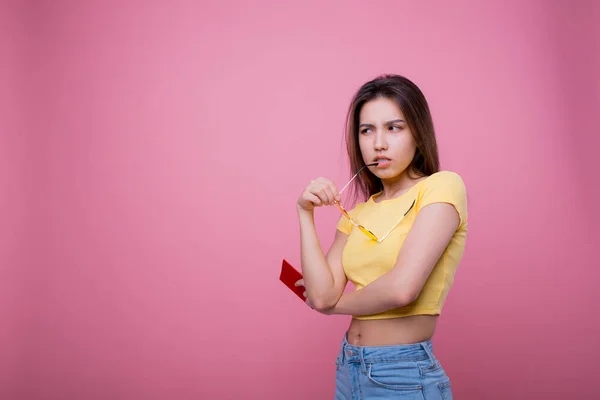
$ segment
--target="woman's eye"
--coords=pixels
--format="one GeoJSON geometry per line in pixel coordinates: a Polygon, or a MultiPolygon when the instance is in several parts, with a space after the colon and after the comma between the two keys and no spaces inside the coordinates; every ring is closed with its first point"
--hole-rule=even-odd
{"type": "Polygon", "coordinates": [[[403,128],[396,126],[391,126],[390,129],[392,131],[399,131],[403,128]]]}
{"type": "Polygon", "coordinates": [[[362,134],[368,133],[372,130],[368,128],[367,128],[363,128],[361,131],[362,134]]]}

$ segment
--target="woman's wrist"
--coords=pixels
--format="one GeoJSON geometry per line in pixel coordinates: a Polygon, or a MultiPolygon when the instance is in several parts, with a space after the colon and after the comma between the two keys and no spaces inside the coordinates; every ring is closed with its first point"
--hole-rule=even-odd
{"type": "Polygon", "coordinates": [[[299,217],[302,218],[313,218],[314,216],[314,209],[312,210],[307,210],[303,208],[299,205],[297,205],[297,212],[299,217]]]}

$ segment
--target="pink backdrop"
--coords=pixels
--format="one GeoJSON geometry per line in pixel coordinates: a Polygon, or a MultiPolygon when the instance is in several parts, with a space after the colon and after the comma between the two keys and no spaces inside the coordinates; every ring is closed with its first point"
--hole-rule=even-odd
{"type": "MultiPolygon", "coordinates": [[[[421,86],[431,103],[444,168],[459,172],[466,181],[470,199],[470,231],[467,250],[433,343],[452,380],[456,399],[576,399],[597,395],[600,266],[597,258],[599,107],[600,7],[593,1],[565,1],[420,3],[416,2],[306,2],[284,5],[280,2],[120,2],[90,1],[3,2],[0,11],[1,40],[0,235],[0,399],[332,399],[334,384],[334,359],[349,319],[343,316],[325,317],[310,310],[277,281],[282,256],[299,267],[299,241],[294,202],[309,179],[324,175],[343,185],[348,177],[342,140],[343,118],[351,96],[361,83],[384,71],[405,74],[421,86]]],[[[338,214],[334,209],[319,209],[316,216],[324,247],[330,244],[338,214]]]]}

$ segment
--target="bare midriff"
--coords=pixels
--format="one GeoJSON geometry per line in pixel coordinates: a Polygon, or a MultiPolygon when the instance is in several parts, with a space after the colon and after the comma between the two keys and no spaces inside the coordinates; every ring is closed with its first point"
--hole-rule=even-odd
{"type": "Polygon", "coordinates": [[[375,346],[396,345],[417,343],[431,339],[435,331],[438,315],[416,315],[400,318],[369,320],[361,320],[353,318],[347,332],[347,342],[352,345],[359,346],[375,346]]]}

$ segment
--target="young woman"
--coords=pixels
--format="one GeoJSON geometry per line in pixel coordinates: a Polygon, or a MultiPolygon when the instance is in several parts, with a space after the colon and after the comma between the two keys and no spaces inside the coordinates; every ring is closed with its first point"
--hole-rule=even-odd
{"type": "Polygon", "coordinates": [[[339,191],[329,179],[321,178],[311,181],[296,202],[301,234],[301,265],[304,278],[295,284],[304,286],[308,304],[323,314],[343,314],[352,316],[350,325],[344,336],[336,364],[336,399],[400,398],[405,399],[452,399],[450,380],[434,354],[431,342],[439,316],[464,250],[467,228],[467,199],[465,186],[459,174],[440,170],[434,129],[427,101],[418,87],[403,76],[385,75],[364,84],[357,92],[349,108],[346,139],[351,168],[354,175],[351,181],[364,198],[348,213],[341,204],[341,193],[346,187],[339,191]],[[334,241],[326,255],[322,251],[315,228],[313,210],[319,206],[337,206],[341,212],[334,241]],[[348,279],[355,285],[356,290],[344,293],[348,279]]]}

